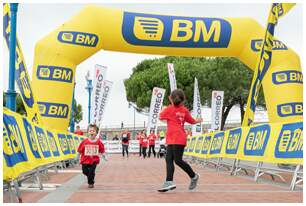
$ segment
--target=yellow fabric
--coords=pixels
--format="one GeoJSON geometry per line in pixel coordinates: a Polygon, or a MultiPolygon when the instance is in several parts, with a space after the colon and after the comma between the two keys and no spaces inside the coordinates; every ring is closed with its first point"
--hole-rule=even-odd
{"type": "Polygon", "coordinates": [[[188,144],[183,155],[205,158],[214,158],[218,157],[231,158],[252,161],[259,161],[273,163],[303,164],[303,122],[288,122],[284,123],[279,123],[265,124],[248,127],[242,127],[220,132],[205,134],[201,136],[191,137],[187,140],[188,144]]]}
{"type": "MultiPolygon", "coordinates": [[[[172,16],[145,13],[129,12],[116,9],[94,6],[86,6],[82,11],[40,40],[36,43],[32,83],[34,91],[37,96],[43,121],[48,122],[48,126],[61,130],[68,128],[74,81],[74,77],[77,65],[97,52],[102,49],[113,51],[180,56],[232,56],[239,59],[254,71],[261,48],[262,39],[265,33],[265,29],[253,19],[247,18],[211,18],[172,16]]],[[[302,117],[300,110],[301,105],[289,104],[302,101],[302,95],[303,87],[301,79],[301,69],[300,60],[297,54],[281,41],[274,39],[273,48],[273,57],[270,67],[262,81],[269,118],[271,122],[301,121],[302,117]],[[272,81],[276,74],[276,83],[272,81]],[[299,79],[295,84],[291,82],[299,79]]]]}
{"type": "Polygon", "coordinates": [[[55,130],[42,127],[30,122],[30,120],[5,108],[4,107],[3,126],[3,144],[4,166],[3,170],[4,174],[4,180],[10,179],[14,179],[21,174],[32,170],[40,166],[71,158],[75,158],[77,153],[76,151],[80,141],[83,137],[66,132],[60,132],[55,130]]]}

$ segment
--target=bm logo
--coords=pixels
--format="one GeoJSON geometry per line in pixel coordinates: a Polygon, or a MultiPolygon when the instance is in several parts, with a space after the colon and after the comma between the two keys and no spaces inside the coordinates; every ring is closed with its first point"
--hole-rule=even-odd
{"type": "Polygon", "coordinates": [[[39,108],[39,110],[42,116],[48,117],[59,118],[67,118],[68,116],[69,109],[68,105],[64,104],[55,103],[43,102],[38,102],[39,108]]]}
{"type": "Polygon", "coordinates": [[[37,69],[37,78],[43,80],[58,81],[62,82],[66,82],[71,83],[73,79],[73,73],[72,69],[68,68],[53,66],[39,65],[37,69]]]}
{"type": "Polygon", "coordinates": [[[296,83],[303,84],[303,77],[302,72],[301,72],[294,70],[288,70],[286,71],[274,72],[272,75],[272,82],[277,85],[279,84],[292,83],[296,83]]]}
{"type": "Polygon", "coordinates": [[[171,47],[208,48],[227,48],[230,41],[232,29],[230,23],[224,19],[216,18],[198,18],[186,17],[166,16],[125,12],[123,17],[122,34],[125,40],[129,43],[135,45],[137,45],[171,47]]]}
{"type": "Polygon", "coordinates": [[[279,116],[282,117],[292,116],[303,115],[303,102],[291,102],[293,103],[289,103],[277,105],[277,111],[279,116]]]}
{"type": "Polygon", "coordinates": [[[60,31],[58,35],[58,41],[65,43],[77,45],[81,46],[94,47],[97,45],[98,41],[99,40],[97,35],[95,34],[79,32],[71,31],[60,31]]]}
{"type": "MultiPolygon", "coordinates": [[[[253,39],[255,40],[251,40],[251,49],[256,52],[260,51],[262,44],[263,40],[261,39],[253,39]]],[[[278,40],[274,40],[273,42],[273,46],[272,50],[288,50],[288,47],[282,42],[278,40]]]]}
{"type": "Polygon", "coordinates": [[[267,143],[270,136],[270,126],[267,124],[263,125],[262,125],[250,128],[249,132],[246,138],[246,140],[244,146],[244,153],[245,155],[256,156],[263,156],[264,154],[267,143]]]}
{"type": "Polygon", "coordinates": [[[296,123],[284,124],[281,131],[276,144],[275,153],[275,157],[278,158],[303,158],[303,124],[302,122],[298,122],[296,123]]]}

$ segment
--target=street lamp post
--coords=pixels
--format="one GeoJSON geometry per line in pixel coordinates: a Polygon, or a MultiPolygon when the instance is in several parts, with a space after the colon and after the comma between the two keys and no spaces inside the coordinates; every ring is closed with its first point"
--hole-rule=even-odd
{"type": "Polygon", "coordinates": [[[129,107],[133,107],[134,111],[134,115],[133,126],[133,132],[135,135],[135,113],[136,109],[134,105],[129,102],[129,103],[128,107],[131,108],[129,107]]]}
{"type": "Polygon", "coordinates": [[[16,96],[17,94],[15,90],[15,67],[16,47],[16,29],[17,17],[18,3],[11,3],[10,6],[11,17],[10,26],[10,31],[9,56],[9,86],[7,92],[6,99],[7,97],[6,105],[10,110],[15,111],[16,111],[16,96]]]}
{"type": "Polygon", "coordinates": [[[87,74],[85,77],[85,78],[87,82],[87,87],[86,85],[85,89],[88,90],[89,97],[88,102],[88,124],[90,124],[90,117],[91,113],[90,115],[91,107],[91,93],[93,88],[92,84],[92,80],[90,79],[89,78],[89,70],[87,74]]]}
{"type": "Polygon", "coordinates": [[[74,116],[75,110],[75,106],[74,108],[75,104],[75,84],[74,82],[74,87],[72,101],[71,113],[70,118],[70,132],[72,133],[74,132],[75,122],[74,116]]]}

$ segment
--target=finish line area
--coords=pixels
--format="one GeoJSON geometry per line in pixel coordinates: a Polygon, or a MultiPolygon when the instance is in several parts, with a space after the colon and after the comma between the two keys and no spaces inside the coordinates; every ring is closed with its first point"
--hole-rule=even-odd
{"type": "MultiPolygon", "coordinates": [[[[138,154],[131,154],[127,159],[118,154],[109,154],[108,161],[104,161],[97,166],[95,181],[95,188],[88,189],[86,179],[82,173],[79,165],[58,170],[57,175],[53,169],[48,172],[49,180],[44,174],[41,178],[44,189],[40,190],[37,188],[26,187],[32,182],[23,182],[20,188],[22,195],[22,199],[24,203],[53,203],[57,202],[74,203],[122,202],[120,203],[135,202],[155,203],[162,202],[192,202],[196,203],[205,202],[211,203],[216,202],[224,202],[228,203],[233,202],[290,202],[303,203],[303,189],[297,186],[293,192],[288,189],[291,178],[291,174],[282,174],[286,182],[278,178],[272,181],[270,176],[265,175],[256,183],[253,178],[254,172],[249,170],[249,176],[242,172],[238,172],[237,176],[231,176],[229,171],[221,168],[217,173],[215,167],[209,164],[205,165],[194,162],[192,164],[193,169],[200,174],[200,178],[198,186],[196,190],[192,192],[188,191],[189,178],[180,168],[176,167],[176,173],[174,177],[174,181],[178,187],[174,190],[167,193],[159,193],[157,190],[165,179],[164,174],[166,169],[166,165],[164,159],[153,158],[145,159],[139,157],[138,154]]],[[[4,190],[4,202],[9,202],[9,193],[4,190]]]]}

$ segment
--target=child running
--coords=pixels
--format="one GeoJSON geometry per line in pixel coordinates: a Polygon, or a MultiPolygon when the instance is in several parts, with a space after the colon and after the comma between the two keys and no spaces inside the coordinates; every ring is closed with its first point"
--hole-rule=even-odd
{"type": "Polygon", "coordinates": [[[174,169],[174,163],[184,170],[189,176],[191,180],[189,187],[189,190],[192,190],[196,188],[199,178],[199,174],[196,174],[190,166],[190,165],[183,160],[184,146],[185,148],[187,140],[186,137],[186,133],[184,129],[184,123],[196,124],[197,123],[202,122],[202,118],[198,119],[194,119],[191,115],[189,111],[183,104],[185,97],[183,90],[177,89],[172,91],[169,99],[172,104],[162,110],[160,114],[160,120],[167,121],[166,145],[167,143],[166,163],[167,173],[166,180],[163,185],[158,191],[163,192],[177,188],[173,181],[174,169]]]}
{"type": "Polygon", "coordinates": [[[78,152],[79,152],[81,156],[80,163],[82,166],[82,170],[84,175],[87,176],[88,184],[88,188],[94,188],[94,184],[95,172],[97,164],[99,164],[100,161],[99,154],[103,154],[105,152],[103,143],[102,142],[97,136],[99,130],[97,126],[93,124],[89,124],[88,131],[89,137],[83,140],[80,144],[78,148],[78,152]]]}

